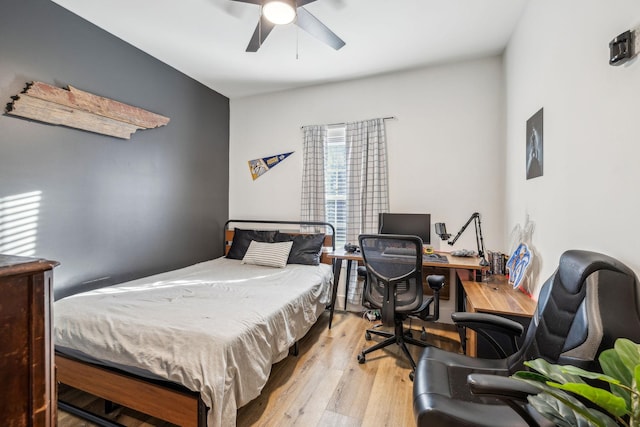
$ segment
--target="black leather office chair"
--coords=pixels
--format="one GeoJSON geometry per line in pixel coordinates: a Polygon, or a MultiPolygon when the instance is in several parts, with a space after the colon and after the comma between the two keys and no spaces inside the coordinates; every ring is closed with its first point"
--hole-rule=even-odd
{"type": "Polygon", "coordinates": [[[608,256],[588,251],[570,250],[561,255],[558,269],[544,284],[539,295],[538,304],[522,346],[517,352],[503,359],[478,359],[430,347],[425,349],[419,359],[414,382],[414,412],[418,427],[459,426],[499,426],[552,425],[526,403],[526,397],[514,405],[520,415],[506,404],[513,404],[507,394],[521,398],[526,392],[504,390],[505,396],[497,392],[499,385],[480,384],[489,378],[495,378],[499,381],[510,379],[471,375],[475,393],[487,393],[475,395],[470,392],[467,377],[471,374],[491,374],[505,377],[525,368],[522,362],[537,358],[543,358],[552,363],[569,364],[592,370],[597,369],[597,357],[601,351],[612,347],[616,338],[625,337],[636,342],[640,341],[640,297],[638,280],[633,271],[618,261],[608,256]]]}
{"type": "Polygon", "coordinates": [[[424,347],[427,343],[413,338],[403,327],[403,321],[410,316],[415,316],[425,320],[437,320],[439,315],[439,293],[444,283],[444,276],[428,276],[427,280],[434,293],[432,297],[423,296],[422,267],[422,257],[423,243],[419,237],[383,234],[360,235],[359,242],[366,270],[366,285],[364,291],[364,299],[374,308],[380,309],[382,324],[386,326],[394,326],[394,333],[373,329],[367,330],[365,337],[369,340],[372,334],[384,337],[386,339],[362,351],[358,356],[359,363],[366,363],[366,354],[393,344],[399,345],[413,368],[409,376],[412,380],[416,364],[407,347],[407,343],[424,347]]]}

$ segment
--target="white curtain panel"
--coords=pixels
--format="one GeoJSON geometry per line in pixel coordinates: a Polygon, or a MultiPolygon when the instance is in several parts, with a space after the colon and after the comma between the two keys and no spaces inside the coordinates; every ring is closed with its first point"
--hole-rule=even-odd
{"type": "MultiPolygon", "coordinates": [[[[370,233],[378,233],[378,213],[389,211],[388,171],[386,136],[384,119],[380,118],[358,122],[347,123],[346,130],[347,176],[347,242],[357,242],[359,234],[370,233]]],[[[348,302],[355,304],[360,304],[362,292],[361,286],[357,286],[357,272],[352,271],[348,295],[348,302]]]]}
{"type": "Polygon", "coordinates": [[[327,136],[327,127],[323,125],[312,125],[303,127],[304,134],[303,149],[303,167],[301,201],[301,221],[325,221],[325,185],[324,170],[325,148],[327,136]]]}

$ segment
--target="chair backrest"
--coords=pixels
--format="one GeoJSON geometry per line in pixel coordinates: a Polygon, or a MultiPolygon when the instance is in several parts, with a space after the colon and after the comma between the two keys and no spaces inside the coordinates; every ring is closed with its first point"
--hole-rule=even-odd
{"type": "Polygon", "coordinates": [[[557,270],[544,284],[539,295],[538,303],[524,342],[520,351],[510,357],[509,363],[512,369],[521,369],[523,361],[541,357],[552,363],[569,364],[589,369],[597,369],[597,358],[602,351],[613,346],[614,341],[621,337],[629,338],[635,342],[640,342],[640,300],[638,279],[632,270],[613,258],[599,253],[577,250],[569,250],[562,255],[557,270]]]}
{"type": "Polygon", "coordinates": [[[367,273],[367,285],[363,297],[373,305],[381,309],[382,322],[387,325],[393,324],[395,313],[409,313],[418,309],[422,304],[423,293],[422,280],[422,258],[423,244],[421,239],[417,236],[382,234],[359,235],[359,243],[367,273]]]}

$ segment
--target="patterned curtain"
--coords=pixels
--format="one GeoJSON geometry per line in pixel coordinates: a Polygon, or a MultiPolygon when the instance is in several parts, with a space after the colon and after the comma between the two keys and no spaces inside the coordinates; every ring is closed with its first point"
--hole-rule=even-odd
{"type": "MultiPolygon", "coordinates": [[[[347,174],[347,242],[357,242],[359,234],[368,233],[378,233],[378,213],[389,211],[388,181],[388,170],[385,123],[383,118],[359,122],[347,123],[346,130],[347,174]]],[[[352,282],[349,287],[348,300],[352,303],[360,303],[362,288],[356,286],[357,280],[357,274],[353,270],[351,274],[352,282]]]]}
{"type": "Polygon", "coordinates": [[[303,156],[302,194],[301,201],[301,221],[325,221],[325,194],[324,167],[325,149],[327,134],[327,127],[323,125],[304,126],[303,156]]]}

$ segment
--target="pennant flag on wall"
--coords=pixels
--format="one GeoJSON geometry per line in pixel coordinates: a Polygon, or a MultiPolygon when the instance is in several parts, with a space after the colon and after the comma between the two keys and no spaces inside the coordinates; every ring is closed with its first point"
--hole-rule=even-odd
{"type": "Polygon", "coordinates": [[[281,162],[294,152],[288,152],[267,157],[248,161],[249,167],[253,180],[255,180],[261,176],[281,162]]]}

